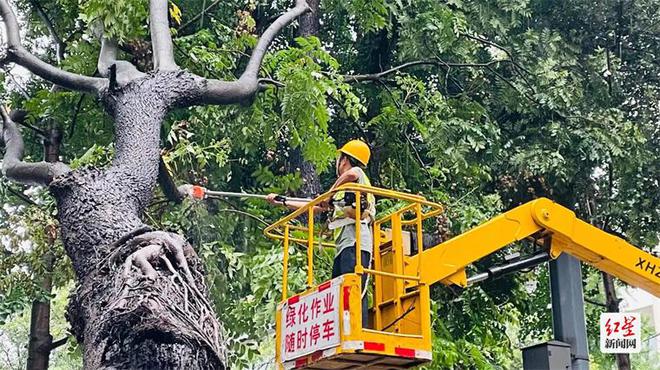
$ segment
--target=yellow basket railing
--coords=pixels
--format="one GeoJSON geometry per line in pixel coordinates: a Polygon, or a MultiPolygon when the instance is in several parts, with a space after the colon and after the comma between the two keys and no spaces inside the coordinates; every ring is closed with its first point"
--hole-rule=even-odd
{"type": "MultiPolygon", "coordinates": [[[[374,240],[374,257],[377,258],[378,246],[375,240],[380,240],[380,227],[386,223],[392,223],[393,232],[400,238],[402,226],[415,225],[417,230],[417,250],[420,256],[423,249],[422,236],[422,222],[426,219],[436,216],[443,212],[443,207],[439,204],[427,200],[422,196],[409,194],[381,188],[351,183],[340,186],[317,197],[305,205],[269,226],[264,230],[264,234],[269,237],[283,242],[283,275],[282,300],[287,299],[289,246],[291,242],[304,245],[307,249],[307,285],[310,289],[314,283],[313,261],[314,255],[314,245],[320,245],[326,247],[335,247],[333,242],[324,241],[320,236],[317,242],[314,236],[314,207],[330,199],[338,192],[342,191],[355,193],[355,220],[361,220],[361,205],[359,200],[363,194],[371,194],[378,197],[408,202],[409,204],[389,214],[378,219],[374,223],[374,229],[378,234],[374,240]],[[307,226],[295,225],[292,222],[301,216],[307,214],[307,226]],[[291,235],[292,230],[307,232],[306,238],[291,235]],[[403,215],[412,212],[416,215],[413,219],[402,220],[403,215]],[[422,207],[426,207],[430,210],[424,213],[422,207]]],[[[361,259],[360,233],[362,228],[357,227],[355,232],[356,242],[356,261],[355,274],[369,273],[378,276],[386,276],[391,278],[415,281],[419,281],[419,276],[410,276],[371,269],[366,269],[362,266],[361,259]]]]}

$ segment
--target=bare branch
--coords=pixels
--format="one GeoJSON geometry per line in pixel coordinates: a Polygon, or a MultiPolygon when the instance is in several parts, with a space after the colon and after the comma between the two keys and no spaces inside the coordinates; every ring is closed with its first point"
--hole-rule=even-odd
{"type": "Polygon", "coordinates": [[[12,120],[6,109],[0,105],[0,115],[3,121],[2,130],[2,141],[4,142],[6,149],[2,164],[2,171],[7,178],[16,182],[33,185],[48,185],[56,177],[70,171],[69,167],[60,162],[52,163],[43,162],[33,163],[29,163],[23,162],[24,143],[20,133],[16,125],[12,120]]]}
{"type": "Polygon", "coordinates": [[[208,6],[199,13],[182,25],[177,28],[177,30],[181,31],[188,27],[188,26],[192,24],[202,17],[202,16],[210,11],[222,2],[222,0],[216,0],[208,6]]]}
{"type": "Polygon", "coordinates": [[[22,96],[27,99],[31,98],[30,97],[25,87],[22,85],[20,83],[16,78],[10,71],[4,70],[5,74],[10,77],[10,78],[19,91],[22,96]]]}
{"type": "Polygon", "coordinates": [[[286,86],[283,82],[282,82],[269,78],[260,78],[258,81],[259,84],[269,85],[267,84],[274,85],[275,87],[282,88],[286,86]]]}
{"type": "Polygon", "coordinates": [[[27,204],[30,205],[36,206],[38,204],[29,198],[29,197],[18,191],[13,189],[9,186],[7,186],[6,189],[7,191],[15,196],[27,204]]]}
{"type": "Polygon", "coordinates": [[[277,34],[299,16],[310,10],[305,0],[296,0],[296,5],[280,16],[264,31],[252,53],[248,63],[244,71],[238,80],[234,81],[222,81],[213,79],[204,81],[204,89],[199,100],[201,103],[212,104],[228,104],[242,101],[252,96],[259,90],[259,85],[258,76],[261,64],[268,48],[277,34]]]}
{"type": "Polygon", "coordinates": [[[594,305],[607,308],[607,305],[603,303],[584,297],[584,301],[593,305],[594,305]]]}
{"type": "Polygon", "coordinates": [[[484,63],[457,63],[445,62],[438,58],[436,59],[428,59],[408,62],[378,73],[354,75],[344,75],[344,82],[352,82],[373,81],[380,80],[386,76],[401,70],[416,66],[425,65],[430,65],[446,67],[481,68],[485,68],[501,62],[510,62],[507,60],[496,60],[484,63]]]}
{"type": "Polygon", "coordinates": [[[515,72],[523,79],[525,83],[532,92],[535,93],[534,88],[523,72],[529,75],[534,75],[519,63],[516,60],[511,52],[511,51],[496,43],[482,38],[478,36],[461,33],[461,35],[472,40],[479,42],[486,45],[494,47],[504,52],[508,56],[509,60],[514,67],[515,72]]]}
{"type": "Polygon", "coordinates": [[[473,40],[496,48],[502,51],[506,54],[513,64],[515,64],[519,68],[524,71],[528,74],[532,75],[532,73],[517,63],[512,53],[507,49],[500,45],[496,43],[482,38],[477,36],[472,35],[465,33],[461,33],[461,35],[473,40]]]}
{"type": "Polygon", "coordinates": [[[18,24],[15,16],[7,0],[0,0],[0,15],[4,21],[8,42],[7,57],[8,61],[14,62],[24,67],[33,73],[49,81],[68,89],[96,93],[107,85],[107,81],[104,79],[84,76],[62,70],[42,61],[23,48],[21,44],[18,24]]]}
{"type": "Polygon", "coordinates": [[[56,54],[57,62],[58,66],[64,58],[65,44],[59,36],[52,22],[48,17],[45,11],[38,1],[34,0],[30,0],[31,5],[35,10],[46,26],[52,38],[56,49],[56,54]]]}
{"type": "Polygon", "coordinates": [[[25,121],[28,114],[27,110],[15,109],[8,113],[11,120],[19,125],[20,125],[31,130],[43,138],[45,138],[49,135],[42,129],[34,126],[25,121]]]}
{"type": "Polygon", "coordinates": [[[246,68],[241,77],[257,78],[261,64],[268,48],[278,33],[285,27],[291,23],[294,19],[310,10],[310,9],[305,0],[296,0],[296,6],[280,16],[264,31],[252,53],[251,57],[246,68]]]}
{"type": "Polygon", "coordinates": [[[69,137],[72,137],[74,133],[77,122],[78,117],[82,107],[83,102],[85,95],[83,94],[82,93],[77,103],[72,117],[71,124],[69,130],[69,137]]]}
{"type": "Polygon", "coordinates": [[[178,68],[174,60],[173,45],[169,27],[168,12],[168,0],[150,0],[150,29],[152,42],[154,69],[157,71],[177,70],[178,68]]]}

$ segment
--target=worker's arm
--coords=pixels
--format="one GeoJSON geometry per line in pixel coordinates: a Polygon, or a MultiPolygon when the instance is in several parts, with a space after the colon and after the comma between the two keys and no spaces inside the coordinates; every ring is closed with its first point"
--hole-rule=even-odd
{"type": "MultiPolygon", "coordinates": [[[[354,182],[358,180],[360,175],[358,168],[353,168],[340,175],[337,179],[331,188],[333,190],[338,187],[344,184],[354,182]]],[[[284,203],[278,200],[276,200],[277,194],[272,193],[267,196],[267,200],[272,204],[283,205],[292,210],[296,210],[308,204],[307,202],[293,201],[288,201],[284,203]]],[[[314,206],[314,212],[318,213],[326,211],[330,209],[329,200],[321,202],[318,206],[314,206]]]]}
{"type": "MultiPolygon", "coordinates": [[[[277,200],[278,194],[272,193],[265,198],[269,203],[277,205],[283,205],[292,210],[296,210],[307,205],[309,202],[295,201],[288,201],[284,202],[277,200]]],[[[321,206],[314,206],[314,213],[320,213],[328,209],[321,206]]]]}
{"type": "Polygon", "coordinates": [[[356,182],[359,179],[360,175],[360,171],[358,168],[354,167],[339,176],[331,188],[331,190],[333,190],[342,185],[348,183],[356,182]]]}

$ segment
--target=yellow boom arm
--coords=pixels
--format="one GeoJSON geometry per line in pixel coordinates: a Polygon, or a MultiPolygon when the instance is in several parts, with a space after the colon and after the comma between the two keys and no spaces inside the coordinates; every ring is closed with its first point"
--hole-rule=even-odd
{"type": "Polygon", "coordinates": [[[454,284],[467,287],[466,266],[514,242],[531,237],[541,239],[551,237],[550,255],[553,259],[565,252],[632,285],[643,289],[660,298],[660,259],[628,243],[622,239],[607,233],[577,218],[573,212],[566,208],[545,198],[540,198],[513,209],[467,232],[413,256],[405,257],[405,275],[419,275],[421,283],[430,285],[440,282],[446,285],[454,284]]]}

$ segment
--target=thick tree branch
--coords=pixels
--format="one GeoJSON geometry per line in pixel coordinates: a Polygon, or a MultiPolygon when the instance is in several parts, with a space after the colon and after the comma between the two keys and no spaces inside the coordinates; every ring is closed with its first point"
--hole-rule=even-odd
{"type": "Polygon", "coordinates": [[[310,10],[305,0],[296,0],[296,5],[280,16],[264,31],[252,53],[248,63],[244,71],[238,80],[234,81],[206,80],[205,87],[200,97],[201,103],[212,104],[226,104],[239,102],[254,95],[259,89],[258,75],[261,64],[269,46],[279,32],[296,18],[310,10]]]}
{"type": "Polygon", "coordinates": [[[152,43],[154,70],[159,71],[176,70],[178,67],[174,60],[173,44],[170,32],[168,14],[168,0],[150,0],[150,28],[152,43]]]}
{"type": "Polygon", "coordinates": [[[492,65],[502,62],[510,62],[507,60],[497,60],[484,63],[455,63],[445,62],[439,59],[427,59],[425,60],[411,61],[378,73],[354,75],[344,75],[344,81],[347,82],[377,81],[388,75],[407,68],[422,65],[431,65],[447,67],[484,68],[489,67],[492,65]]]}
{"type": "Polygon", "coordinates": [[[33,73],[49,81],[68,89],[96,93],[105,87],[108,82],[104,79],[85,76],[69,72],[62,70],[42,61],[27,51],[21,44],[18,24],[15,16],[7,0],[0,0],[0,15],[4,21],[8,44],[7,55],[7,60],[18,64],[24,67],[33,73]]]}
{"type": "Polygon", "coordinates": [[[16,125],[12,120],[4,107],[0,105],[0,114],[3,123],[2,128],[2,141],[4,142],[6,149],[2,164],[2,171],[7,178],[13,181],[26,184],[37,185],[48,185],[56,177],[70,171],[69,167],[61,163],[49,163],[45,162],[31,163],[23,162],[24,143],[20,133],[16,125]]]}
{"type": "Polygon", "coordinates": [[[145,74],[141,72],[130,62],[121,60],[117,60],[118,47],[116,41],[102,37],[101,40],[101,48],[97,65],[98,70],[102,77],[110,78],[110,70],[112,66],[116,66],[116,76],[118,85],[123,86],[134,80],[145,76],[145,74]]]}

